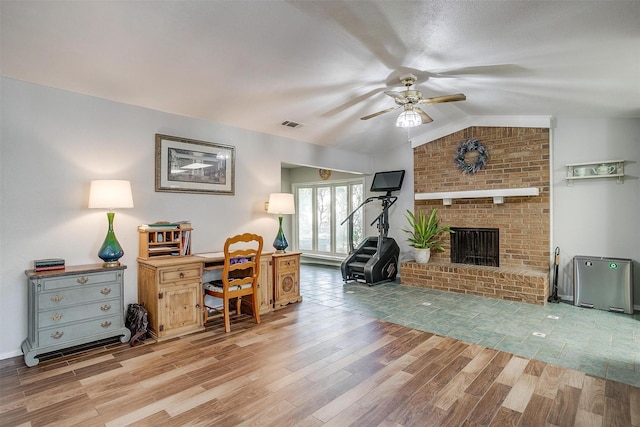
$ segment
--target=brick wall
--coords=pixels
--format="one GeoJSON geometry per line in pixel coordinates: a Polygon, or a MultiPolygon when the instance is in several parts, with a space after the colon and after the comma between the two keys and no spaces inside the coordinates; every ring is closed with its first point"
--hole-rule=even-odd
{"type": "MultiPolygon", "coordinates": [[[[492,198],[469,199],[455,199],[451,206],[444,206],[441,200],[415,201],[415,210],[422,209],[429,213],[433,207],[438,208],[438,216],[443,224],[459,227],[500,228],[500,267],[506,270],[532,271],[532,276],[538,276],[539,272],[548,272],[550,259],[550,193],[549,130],[537,128],[471,127],[431,142],[414,148],[414,185],[416,193],[532,187],[538,187],[541,195],[529,197],[504,197],[504,204],[494,204],[492,198]],[[472,175],[464,175],[456,167],[453,160],[456,148],[468,138],[476,138],[485,145],[488,151],[488,158],[485,168],[472,175]]],[[[436,264],[448,263],[450,259],[449,239],[445,238],[445,252],[432,252],[431,260],[436,264]]],[[[400,267],[407,273],[415,266],[406,263],[400,267]]],[[[511,295],[507,299],[529,300],[532,298],[515,298],[511,295]]],[[[538,294],[534,299],[539,303],[541,298],[538,294]]],[[[497,298],[505,297],[498,292],[497,298]]],[[[470,291],[479,294],[483,292],[470,291]]]]}
{"type": "MultiPolygon", "coordinates": [[[[415,207],[429,212],[436,206],[441,223],[459,227],[494,227],[500,229],[500,265],[506,267],[527,268],[546,271],[549,265],[550,213],[549,129],[524,128],[472,127],[414,148],[414,185],[415,193],[529,187],[538,187],[541,195],[534,197],[505,197],[504,204],[493,204],[492,198],[454,200],[451,206],[443,206],[441,200],[416,201],[415,207]],[[461,142],[473,137],[485,145],[488,151],[488,159],[485,168],[473,175],[463,175],[453,163],[455,150],[461,142]]],[[[446,262],[450,259],[448,238],[445,253],[432,253],[432,259],[446,262]]]]}

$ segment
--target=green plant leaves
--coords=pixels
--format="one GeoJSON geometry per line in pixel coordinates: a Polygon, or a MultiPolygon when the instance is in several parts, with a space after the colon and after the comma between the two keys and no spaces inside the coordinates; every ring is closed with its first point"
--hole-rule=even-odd
{"type": "Polygon", "coordinates": [[[449,225],[440,226],[437,217],[437,210],[435,207],[428,217],[421,209],[416,217],[412,211],[407,210],[406,216],[410,229],[402,229],[410,236],[406,239],[412,247],[420,249],[430,248],[439,251],[444,251],[441,238],[442,233],[453,233],[449,225]]]}

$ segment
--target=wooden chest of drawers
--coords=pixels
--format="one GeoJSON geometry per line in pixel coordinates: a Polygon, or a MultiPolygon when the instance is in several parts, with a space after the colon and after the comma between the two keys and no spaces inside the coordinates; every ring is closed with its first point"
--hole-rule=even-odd
{"type": "Polygon", "coordinates": [[[28,276],[28,336],[21,345],[27,367],[38,365],[37,355],[102,339],[121,335],[121,342],[128,342],[131,333],[124,325],[123,274],[124,266],[105,268],[100,264],[80,266],[69,266],[62,270],[39,272],[28,270],[24,273],[28,276]]]}

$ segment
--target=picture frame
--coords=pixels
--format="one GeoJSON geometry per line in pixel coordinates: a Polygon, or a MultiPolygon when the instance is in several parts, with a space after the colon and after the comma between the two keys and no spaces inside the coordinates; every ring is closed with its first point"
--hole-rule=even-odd
{"type": "Polygon", "coordinates": [[[235,147],[226,145],[160,134],[155,135],[155,192],[178,192],[208,194],[235,195],[235,147]]]}

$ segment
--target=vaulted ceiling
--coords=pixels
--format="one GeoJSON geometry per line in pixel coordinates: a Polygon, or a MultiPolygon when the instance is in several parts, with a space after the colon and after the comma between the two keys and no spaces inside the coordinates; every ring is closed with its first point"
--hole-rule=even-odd
{"type": "Polygon", "coordinates": [[[442,0],[412,1],[278,1],[274,0],[200,1],[11,1],[1,0],[1,76],[162,111],[204,119],[306,142],[365,152],[391,146],[471,116],[640,117],[640,1],[464,1],[442,0]],[[467,101],[422,106],[435,121],[409,130],[394,126],[399,110],[364,121],[358,118],[396,105],[383,91],[402,89],[397,77],[410,71],[419,77],[417,87],[427,97],[464,92],[467,101]],[[281,125],[284,120],[300,123],[298,129],[281,125]]]}

